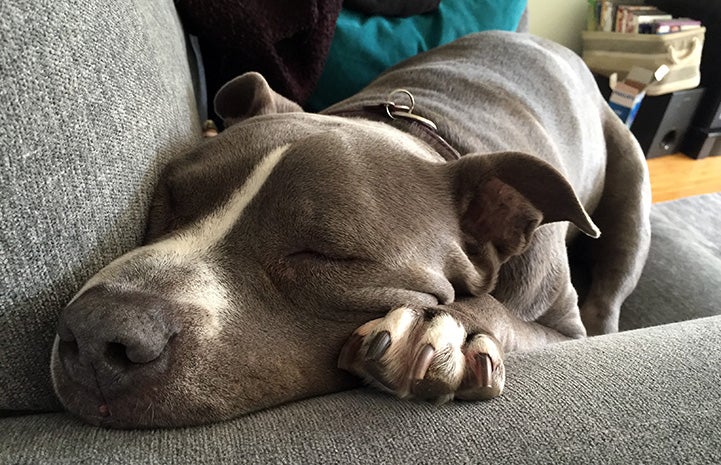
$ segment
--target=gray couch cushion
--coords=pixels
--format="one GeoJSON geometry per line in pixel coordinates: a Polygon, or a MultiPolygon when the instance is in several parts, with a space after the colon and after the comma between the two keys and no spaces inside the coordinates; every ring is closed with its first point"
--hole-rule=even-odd
{"type": "Polygon", "coordinates": [[[116,464],[123,463],[227,464],[250,463],[509,463],[513,464],[610,463],[721,463],[721,372],[719,348],[721,344],[721,316],[549,346],[534,353],[510,355],[507,360],[508,373],[507,390],[501,398],[488,402],[467,403],[457,402],[441,406],[397,400],[388,395],[362,389],[301,401],[219,424],[178,430],[112,431],[84,425],[63,413],[0,419],[0,457],[13,464],[68,463],[116,464]]]}
{"type": "Polygon", "coordinates": [[[142,237],[149,195],[161,163],[197,140],[199,129],[183,35],[171,0],[155,1],[135,0],[74,2],[24,0],[0,3],[0,208],[0,409],[49,409],[58,407],[51,388],[48,366],[57,313],[84,281],[111,259],[135,246],[142,237]]]}
{"type": "Polygon", "coordinates": [[[641,279],[635,291],[625,302],[621,315],[620,328],[623,330],[680,321],[695,318],[721,314],[721,229],[721,192],[658,204],[652,207],[652,240],[650,254],[641,279]]]}

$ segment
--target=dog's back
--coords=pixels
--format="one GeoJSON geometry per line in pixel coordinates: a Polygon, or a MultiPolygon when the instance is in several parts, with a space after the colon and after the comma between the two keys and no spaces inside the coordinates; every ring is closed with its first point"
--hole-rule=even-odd
{"type": "MultiPolygon", "coordinates": [[[[615,331],[621,304],[634,287],[645,261],[650,239],[649,209],[650,203],[650,187],[644,157],[637,142],[604,101],[590,72],[581,59],[571,51],[555,43],[532,35],[494,31],[470,35],[445,46],[417,56],[389,70],[357,95],[328,109],[330,113],[384,100],[394,89],[405,88],[415,95],[417,113],[434,121],[440,134],[462,154],[513,151],[525,152],[549,162],[570,182],[580,200],[602,232],[601,239],[578,238],[584,261],[590,265],[579,274],[591,276],[582,310],[583,320],[590,335],[615,331]]],[[[525,258],[516,258],[505,267],[510,295],[519,296],[517,284],[511,284],[511,276],[518,276],[513,264],[525,258]]],[[[503,269],[496,294],[503,300],[503,269]]],[[[516,267],[527,267],[527,263],[519,263],[516,267]]],[[[525,261],[534,260],[526,253],[525,261]]],[[[576,236],[572,228],[569,238],[576,236]]]]}
{"type": "Polygon", "coordinates": [[[438,126],[439,133],[463,154],[517,151],[528,153],[549,162],[567,177],[587,209],[593,210],[602,181],[606,152],[606,147],[600,119],[605,117],[605,104],[590,73],[578,56],[569,50],[554,43],[531,35],[500,32],[485,32],[465,37],[445,46],[417,56],[389,70],[357,95],[326,110],[330,113],[361,104],[382,101],[394,89],[405,88],[416,96],[416,113],[433,120],[438,126]]]}

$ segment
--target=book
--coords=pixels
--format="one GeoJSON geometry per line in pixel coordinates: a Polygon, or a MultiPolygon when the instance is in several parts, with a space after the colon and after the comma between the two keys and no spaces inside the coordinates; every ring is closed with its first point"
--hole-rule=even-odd
{"type": "Polygon", "coordinates": [[[587,6],[586,26],[586,30],[591,31],[598,30],[598,4],[597,0],[587,0],[588,5],[587,6]]]}
{"type": "Polygon", "coordinates": [[[655,6],[645,5],[619,5],[616,11],[616,23],[615,32],[638,32],[638,27],[636,27],[634,31],[633,22],[633,18],[634,14],[639,14],[645,11],[645,12],[660,11],[655,6]]]}
{"type": "Polygon", "coordinates": [[[656,7],[650,6],[624,5],[618,5],[616,13],[616,18],[614,30],[616,32],[626,32],[627,17],[631,16],[632,12],[644,10],[656,10],[656,7]]]}
{"type": "Polygon", "coordinates": [[[598,30],[606,32],[613,32],[614,24],[614,10],[615,10],[613,2],[609,0],[603,0],[600,7],[599,22],[598,30]]]}
{"type": "Polygon", "coordinates": [[[634,11],[627,12],[624,22],[624,32],[629,33],[640,33],[640,26],[653,23],[660,20],[669,20],[673,18],[672,15],[657,9],[652,10],[634,11]]]}
{"type": "Polygon", "coordinates": [[[699,21],[688,18],[679,18],[673,19],[657,20],[648,25],[653,34],[664,34],[684,31],[701,27],[701,22],[699,21]]]}

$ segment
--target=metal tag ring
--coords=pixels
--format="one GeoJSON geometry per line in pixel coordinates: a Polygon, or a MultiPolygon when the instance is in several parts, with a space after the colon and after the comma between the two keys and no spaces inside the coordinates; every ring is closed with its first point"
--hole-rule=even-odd
{"type": "Polygon", "coordinates": [[[396,119],[395,118],[391,111],[391,107],[393,108],[393,112],[397,112],[402,111],[411,114],[415,106],[415,99],[412,93],[406,89],[400,88],[394,90],[389,93],[385,105],[387,115],[392,119],[396,119]],[[410,101],[410,106],[402,105],[397,105],[393,100],[393,95],[403,94],[407,96],[410,101]]]}

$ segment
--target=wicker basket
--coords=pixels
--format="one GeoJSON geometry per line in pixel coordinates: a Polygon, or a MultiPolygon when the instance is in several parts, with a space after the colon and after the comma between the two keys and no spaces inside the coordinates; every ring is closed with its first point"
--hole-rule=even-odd
{"type": "Polygon", "coordinates": [[[633,65],[653,70],[664,64],[671,69],[664,79],[648,88],[647,95],[659,95],[697,87],[700,82],[700,67],[705,31],[705,27],[695,29],[667,34],[638,34],[588,31],[583,32],[583,58],[588,67],[594,72],[606,76],[617,73],[622,80],[633,65]]]}

